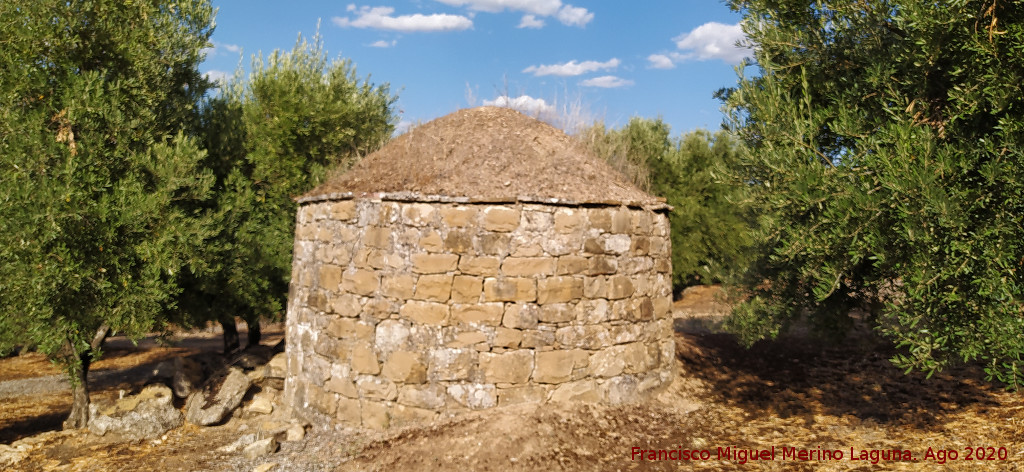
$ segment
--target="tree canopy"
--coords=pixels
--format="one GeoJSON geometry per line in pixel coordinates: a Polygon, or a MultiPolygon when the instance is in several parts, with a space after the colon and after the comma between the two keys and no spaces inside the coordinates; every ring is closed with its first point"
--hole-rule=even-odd
{"type": "Polygon", "coordinates": [[[1021,384],[1021,356],[1024,351],[1024,154],[1024,6],[1020,2],[958,1],[954,2],[735,0],[730,3],[744,14],[743,29],[753,45],[759,76],[742,77],[737,87],[725,93],[734,128],[751,150],[736,181],[751,186],[761,215],[757,244],[759,257],[743,282],[750,299],[737,308],[730,325],[749,342],[776,335],[795,319],[804,318],[825,332],[842,333],[852,324],[851,311],[859,310],[902,350],[893,360],[902,367],[933,372],[952,362],[983,359],[991,376],[1014,387],[1021,384]]]}
{"type": "MultiPolygon", "coordinates": [[[[193,275],[186,274],[180,307],[189,320],[221,320],[230,332],[234,316],[242,316],[249,322],[251,331],[260,316],[279,317],[286,303],[291,270],[296,204],[292,199],[318,185],[330,171],[341,172],[386,142],[393,132],[396,120],[391,107],[394,102],[388,84],[376,85],[358,77],[350,60],[329,60],[318,36],[310,43],[300,37],[292,51],[276,50],[266,57],[254,56],[248,77],[238,71],[203,108],[203,135],[209,154],[204,165],[213,171],[217,181],[213,197],[206,204],[215,213],[217,233],[203,244],[210,265],[193,275]]],[[[226,339],[226,349],[238,348],[237,340],[226,339]]]]}
{"type": "Polygon", "coordinates": [[[729,132],[721,131],[713,134],[705,130],[695,130],[673,139],[669,126],[660,119],[635,118],[622,128],[610,130],[599,124],[583,130],[580,136],[593,152],[619,170],[640,187],[655,195],[663,197],[674,208],[669,214],[672,246],[673,284],[677,292],[690,285],[721,282],[746,266],[749,254],[752,214],[746,202],[746,185],[735,185],[730,179],[744,152],[743,146],[729,132]]]}
{"type": "Polygon", "coordinates": [[[83,427],[88,419],[87,370],[110,330],[137,338],[160,325],[163,311],[177,291],[176,273],[199,261],[193,249],[204,229],[201,216],[187,209],[187,202],[205,199],[214,179],[199,168],[205,153],[191,136],[197,124],[197,107],[208,86],[197,69],[211,32],[212,9],[205,0],[186,0],[171,4],[158,1],[70,1],[0,2],[0,188],[4,188],[0,203],[0,352],[16,346],[34,346],[61,364],[72,378],[75,401],[66,427],[83,427]]]}

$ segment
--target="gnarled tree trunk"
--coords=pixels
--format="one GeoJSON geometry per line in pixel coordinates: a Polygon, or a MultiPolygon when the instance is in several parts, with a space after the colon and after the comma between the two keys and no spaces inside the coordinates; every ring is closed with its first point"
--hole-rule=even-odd
{"type": "Polygon", "coordinates": [[[224,352],[225,355],[232,353],[238,350],[240,346],[240,341],[236,323],[233,316],[226,316],[220,319],[223,330],[224,352]]]}
{"type": "Polygon", "coordinates": [[[248,342],[247,347],[251,347],[259,345],[261,338],[261,331],[260,320],[258,316],[254,316],[246,319],[248,328],[247,337],[248,342]]]}
{"type": "Polygon", "coordinates": [[[63,429],[79,429],[87,427],[89,422],[89,406],[90,402],[88,384],[88,373],[91,363],[93,353],[99,350],[110,331],[109,326],[105,323],[98,328],[88,349],[82,352],[76,352],[72,340],[65,340],[64,353],[66,361],[72,368],[72,392],[73,400],[71,412],[63,424],[63,429]],[[74,367],[77,362],[77,368],[74,367]]]}

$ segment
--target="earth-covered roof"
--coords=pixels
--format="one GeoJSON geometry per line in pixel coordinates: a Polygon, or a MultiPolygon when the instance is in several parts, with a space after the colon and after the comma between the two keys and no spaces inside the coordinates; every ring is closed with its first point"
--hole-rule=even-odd
{"type": "Polygon", "coordinates": [[[481,107],[461,110],[416,127],[363,159],[347,172],[336,176],[300,198],[299,202],[330,198],[355,198],[378,194],[409,199],[503,202],[545,202],[567,204],[609,204],[664,208],[664,201],[643,192],[603,161],[587,151],[582,143],[550,125],[511,109],[495,107],[481,107]]]}

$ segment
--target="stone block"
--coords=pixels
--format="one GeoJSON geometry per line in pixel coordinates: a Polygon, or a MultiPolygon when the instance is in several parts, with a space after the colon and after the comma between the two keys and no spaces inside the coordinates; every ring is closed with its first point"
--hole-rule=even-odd
{"type": "Polygon", "coordinates": [[[607,281],[606,277],[600,276],[595,277],[584,277],[584,296],[589,299],[606,298],[608,293],[607,286],[607,281]]]}
{"type": "Polygon", "coordinates": [[[476,222],[477,208],[466,206],[445,206],[440,209],[441,218],[444,224],[450,227],[461,227],[474,226],[476,222]]]}
{"type": "Polygon", "coordinates": [[[502,322],[504,307],[504,303],[484,303],[480,304],[457,304],[452,306],[451,311],[453,321],[468,324],[479,324],[491,326],[498,326],[502,322]]]}
{"type": "Polygon", "coordinates": [[[631,375],[622,375],[607,380],[601,387],[600,396],[607,402],[614,405],[637,402],[642,399],[639,390],[639,382],[635,376],[631,375]]]}
{"type": "Polygon", "coordinates": [[[627,234],[614,234],[608,236],[604,241],[604,250],[605,254],[611,254],[620,255],[628,253],[632,245],[631,237],[627,234]]]}
{"type": "Polygon", "coordinates": [[[590,375],[607,378],[619,375],[624,371],[626,365],[626,361],[623,357],[623,346],[614,346],[594,352],[590,357],[589,364],[590,375]]]}
{"type": "Polygon", "coordinates": [[[631,217],[632,232],[635,234],[639,234],[643,235],[650,234],[653,225],[652,218],[654,214],[647,211],[633,211],[631,217]]]}
{"type": "Polygon", "coordinates": [[[493,384],[454,384],[448,386],[447,390],[449,397],[457,404],[463,407],[477,410],[491,408],[497,405],[497,390],[493,384]]]}
{"type": "Polygon", "coordinates": [[[384,296],[401,300],[406,300],[413,297],[416,281],[416,277],[410,274],[398,274],[394,275],[386,275],[382,277],[381,284],[381,292],[384,296]]]}
{"type": "Polygon", "coordinates": [[[602,325],[578,325],[559,328],[555,334],[557,342],[564,347],[571,347],[592,350],[601,349],[611,345],[611,339],[608,331],[606,327],[602,325]]]}
{"type": "Polygon", "coordinates": [[[447,235],[444,242],[444,249],[447,251],[452,253],[467,254],[474,252],[474,232],[467,230],[451,230],[447,235]]]}
{"type": "Polygon", "coordinates": [[[576,306],[576,320],[583,324],[599,324],[611,320],[610,305],[607,300],[598,298],[599,299],[584,299],[576,306]]]}
{"type": "Polygon", "coordinates": [[[402,318],[407,319],[420,324],[435,325],[440,326],[447,325],[449,313],[449,306],[445,304],[413,300],[410,300],[402,306],[399,313],[402,318]]]}
{"type": "Polygon", "coordinates": [[[353,200],[345,200],[343,201],[339,201],[332,204],[330,210],[331,219],[339,221],[346,221],[356,217],[356,202],[353,200]]]}
{"type": "Polygon", "coordinates": [[[646,328],[651,327],[657,329],[657,323],[625,323],[627,324],[614,325],[609,327],[609,334],[613,344],[619,344],[632,343],[637,341],[644,337],[644,332],[646,328]]]}
{"type": "Polygon", "coordinates": [[[365,400],[361,400],[360,409],[361,407],[361,421],[362,427],[381,431],[387,429],[390,425],[390,417],[387,405],[377,401],[365,400]]]}
{"type": "Polygon", "coordinates": [[[479,236],[479,245],[480,253],[485,255],[504,256],[508,254],[510,250],[511,236],[506,233],[484,233],[479,236]]]}
{"type": "Polygon", "coordinates": [[[655,319],[663,319],[669,317],[671,311],[672,301],[670,297],[656,296],[652,301],[654,312],[655,319]]]}
{"type": "Polygon", "coordinates": [[[653,303],[649,297],[642,297],[638,298],[633,298],[629,300],[624,319],[627,321],[649,321],[654,319],[654,314],[653,303]]]}
{"type": "Polygon", "coordinates": [[[612,229],[612,220],[613,210],[605,208],[601,208],[597,209],[590,209],[588,217],[590,227],[605,232],[610,232],[612,229]]]}
{"type": "Polygon", "coordinates": [[[585,257],[574,255],[565,255],[558,258],[556,272],[559,275],[573,275],[584,274],[589,267],[589,260],[585,257]]]}
{"type": "Polygon", "coordinates": [[[443,273],[455,270],[459,261],[459,256],[454,254],[440,254],[418,253],[411,256],[413,272],[421,274],[432,274],[443,273]]]}
{"type": "Polygon", "coordinates": [[[615,274],[618,270],[618,262],[615,258],[604,256],[594,256],[589,259],[589,265],[586,274],[591,276],[615,274]]]}
{"type": "Polygon", "coordinates": [[[426,384],[422,385],[406,385],[399,388],[398,399],[398,404],[419,408],[434,410],[440,410],[445,406],[447,394],[444,386],[440,384],[426,384]]]}
{"type": "Polygon", "coordinates": [[[383,298],[371,298],[364,303],[361,318],[375,323],[391,317],[391,315],[397,313],[401,302],[383,298]]]}
{"type": "Polygon", "coordinates": [[[353,371],[358,373],[365,374],[376,375],[380,373],[380,365],[378,361],[377,355],[373,348],[368,344],[358,344],[352,347],[351,352],[350,364],[353,371]]]}
{"type": "Polygon", "coordinates": [[[324,248],[322,260],[331,262],[332,264],[343,265],[348,265],[352,258],[351,250],[347,246],[340,244],[333,244],[324,248]]]}
{"type": "Polygon", "coordinates": [[[465,275],[459,275],[454,277],[452,285],[451,298],[454,303],[475,303],[479,301],[481,297],[483,281],[482,277],[469,276],[465,275]]]}
{"type": "Polygon", "coordinates": [[[583,248],[583,252],[588,255],[600,255],[605,253],[604,245],[601,239],[593,237],[584,239],[583,248]]]}
{"type": "Polygon", "coordinates": [[[612,217],[612,224],[611,233],[629,233],[632,229],[632,212],[628,209],[624,207],[616,209],[612,217]]]}
{"type": "Polygon", "coordinates": [[[320,266],[319,273],[319,287],[323,288],[329,291],[337,291],[341,283],[342,277],[342,268],[336,265],[327,264],[320,266]]]}
{"type": "Polygon", "coordinates": [[[391,353],[395,351],[403,350],[410,346],[409,340],[411,332],[409,322],[404,320],[386,319],[377,324],[374,337],[374,343],[375,347],[383,356],[387,356],[391,353]]]}
{"type": "Polygon", "coordinates": [[[431,274],[420,276],[416,284],[414,299],[440,302],[445,302],[449,300],[452,289],[453,275],[431,274]]]}
{"type": "Polygon", "coordinates": [[[564,303],[583,297],[583,279],[579,277],[559,276],[540,279],[537,286],[537,301],[539,304],[558,303],[564,303]]]}
{"type": "Polygon", "coordinates": [[[321,335],[317,339],[316,343],[314,345],[314,351],[315,353],[330,359],[344,359],[348,357],[349,353],[341,341],[330,336],[325,336],[321,335]]]}
{"type": "Polygon", "coordinates": [[[595,380],[580,380],[562,384],[554,388],[550,396],[550,402],[599,402],[602,397],[595,380]]]}
{"type": "Polygon", "coordinates": [[[485,230],[499,232],[510,232],[518,228],[520,223],[521,215],[519,210],[511,208],[499,206],[487,207],[483,212],[482,225],[485,230]]]}
{"type": "Polygon", "coordinates": [[[572,379],[574,370],[580,368],[586,367],[590,361],[588,355],[585,351],[577,350],[560,350],[558,351],[541,351],[535,353],[535,368],[532,375],[533,381],[538,383],[555,384],[566,382],[572,379]]]}
{"type": "Polygon", "coordinates": [[[379,287],[379,277],[376,271],[356,269],[349,269],[343,272],[342,279],[342,288],[348,292],[366,296],[371,296],[375,294],[379,287]]]}
{"type": "Polygon", "coordinates": [[[365,228],[363,238],[363,244],[368,247],[383,249],[390,249],[392,245],[391,239],[392,233],[391,229],[385,227],[375,226],[369,226],[365,228]]]}
{"type": "Polygon", "coordinates": [[[548,328],[542,327],[542,329],[528,330],[522,330],[523,338],[520,344],[521,348],[544,348],[555,344],[555,332],[553,328],[548,328]]]}
{"type": "Polygon", "coordinates": [[[347,398],[339,398],[336,403],[336,417],[339,422],[351,426],[360,426],[362,421],[361,418],[361,405],[359,399],[347,398]]]}
{"type": "Polygon", "coordinates": [[[564,234],[571,233],[582,230],[586,226],[585,211],[577,209],[565,208],[559,208],[554,214],[554,228],[556,232],[564,234]]]}
{"type": "Polygon", "coordinates": [[[505,383],[520,384],[525,383],[529,380],[534,368],[534,356],[533,351],[523,349],[498,354],[486,352],[480,354],[479,363],[484,375],[485,382],[492,383],[505,383]]]}
{"type": "Polygon", "coordinates": [[[630,253],[636,255],[648,255],[650,252],[650,238],[642,236],[636,236],[632,238],[632,244],[630,248],[630,253]]]}
{"type": "Polygon", "coordinates": [[[486,278],[484,281],[484,300],[488,302],[504,301],[517,302],[527,302],[536,300],[537,296],[537,288],[534,280],[526,278],[486,278]]]}
{"type": "Polygon", "coordinates": [[[368,323],[352,318],[334,318],[328,324],[326,330],[327,334],[336,338],[346,340],[355,340],[369,342],[374,341],[374,333],[375,329],[373,324],[368,323]]]}
{"type": "Polygon", "coordinates": [[[555,303],[542,306],[539,313],[538,320],[545,323],[563,323],[571,321],[576,318],[576,309],[575,305],[564,303],[555,303]]]}
{"type": "Polygon", "coordinates": [[[495,330],[495,335],[491,342],[491,344],[495,347],[513,348],[518,347],[523,339],[523,335],[522,331],[499,326],[495,330]]]}
{"type": "Polygon", "coordinates": [[[431,423],[437,419],[438,413],[432,410],[407,406],[400,404],[396,404],[390,409],[391,417],[391,425],[394,427],[409,425],[418,425],[431,423]]]}
{"type": "Polygon", "coordinates": [[[430,351],[428,362],[428,379],[435,381],[450,381],[469,380],[471,370],[476,367],[477,355],[476,350],[466,349],[440,348],[435,348],[430,351]]]}
{"type": "Polygon", "coordinates": [[[426,203],[410,203],[403,206],[402,211],[402,222],[407,225],[414,226],[422,226],[430,224],[432,222],[435,212],[433,205],[426,203]]]}
{"type": "Polygon", "coordinates": [[[532,277],[552,275],[554,272],[556,260],[549,257],[506,257],[502,263],[501,268],[502,274],[509,277],[532,277]]]}
{"type": "Polygon", "coordinates": [[[533,304],[508,304],[504,309],[501,324],[504,328],[519,329],[535,329],[538,325],[540,310],[538,306],[533,304]]]}
{"type": "Polygon", "coordinates": [[[524,385],[522,386],[514,386],[498,389],[498,402],[499,406],[527,403],[538,403],[545,402],[550,393],[551,387],[544,385],[524,385]]]}
{"type": "Polygon", "coordinates": [[[616,275],[609,278],[609,288],[608,299],[620,299],[632,296],[634,292],[634,287],[630,277],[623,275],[616,275]]]}
{"type": "Polygon", "coordinates": [[[359,398],[359,393],[353,381],[349,378],[335,375],[329,380],[324,385],[325,390],[343,395],[348,398],[355,399],[359,398]]]}
{"type": "Polygon", "coordinates": [[[488,276],[497,276],[499,271],[500,263],[500,258],[483,256],[485,257],[462,256],[461,260],[458,267],[460,272],[467,275],[488,276]]]}
{"type": "Polygon", "coordinates": [[[446,347],[455,348],[464,348],[471,347],[478,344],[486,342],[488,336],[484,333],[476,330],[461,332],[454,335],[454,338],[446,343],[446,347]]]}
{"type": "Polygon", "coordinates": [[[428,252],[442,252],[444,249],[444,241],[437,231],[430,230],[420,238],[418,243],[419,247],[428,252]]]}
{"type": "Polygon", "coordinates": [[[368,399],[389,401],[396,400],[398,394],[397,385],[393,382],[389,380],[374,376],[360,376],[356,382],[357,388],[361,399],[368,399]]]}
{"type": "Polygon", "coordinates": [[[671,261],[668,257],[659,257],[654,260],[654,271],[661,274],[669,274],[672,272],[671,261]]]}
{"type": "Polygon", "coordinates": [[[552,256],[561,256],[578,253],[581,247],[583,241],[582,234],[575,234],[568,235],[558,234],[542,239],[541,244],[543,251],[552,256]]]}

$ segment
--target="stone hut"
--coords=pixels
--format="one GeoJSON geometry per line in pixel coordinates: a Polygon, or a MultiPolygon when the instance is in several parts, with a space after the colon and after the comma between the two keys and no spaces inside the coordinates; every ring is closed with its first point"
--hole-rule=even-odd
{"type": "Polygon", "coordinates": [[[417,127],[366,158],[350,170],[299,198],[292,279],[287,314],[287,370],[284,401],[299,414],[325,415],[346,424],[376,428],[435,419],[442,415],[524,402],[576,401],[622,403],[641,399],[671,382],[675,351],[672,336],[669,226],[665,202],[642,192],[558,129],[509,109],[486,107],[462,110],[417,127]]]}

